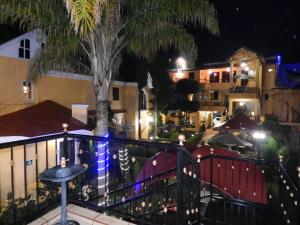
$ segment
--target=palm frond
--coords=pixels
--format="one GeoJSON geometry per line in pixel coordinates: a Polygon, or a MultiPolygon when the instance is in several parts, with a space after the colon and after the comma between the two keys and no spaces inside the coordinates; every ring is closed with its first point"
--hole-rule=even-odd
{"type": "Polygon", "coordinates": [[[154,55],[159,51],[168,49],[174,47],[179,50],[180,54],[187,59],[192,66],[197,56],[197,46],[196,46],[192,35],[186,32],[182,26],[171,23],[159,23],[155,25],[153,23],[151,28],[137,33],[129,42],[127,46],[127,50],[132,53],[138,56],[146,58],[150,58],[154,55]]]}
{"type": "Polygon", "coordinates": [[[73,24],[75,31],[84,37],[94,30],[99,23],[101,17],[102,11],[106,2],[106,0],[64,0],[67,10],[70,16],[71,23],[73,24]]]}

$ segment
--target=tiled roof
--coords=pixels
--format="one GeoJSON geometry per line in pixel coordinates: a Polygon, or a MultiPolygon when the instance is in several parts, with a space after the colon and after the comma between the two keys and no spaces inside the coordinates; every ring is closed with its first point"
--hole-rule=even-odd
{"type": "Polygon", "coordinates": [[[72,114],[70,109],[55,102],[48,100],[43,102],[42,102],[35,105],[15,112],[0,116],[0,136],[22,136],[31,137],[44,135],[62,132],[62,124],[65,123],[69,124],[68,130],[70,131],[74,130],[87,129],[87,126],[83,123],[73,118],[72,114]]]}
{"type": "Polygon", "coordinates": [[[251,120],[248,116],[247,117],[244,113],[240,112],[222,125],[218,127],[214,127],[213,130],[225,131],[234,130],[257,130],[258,128],[258,126],[255,121],[251,120]]]}

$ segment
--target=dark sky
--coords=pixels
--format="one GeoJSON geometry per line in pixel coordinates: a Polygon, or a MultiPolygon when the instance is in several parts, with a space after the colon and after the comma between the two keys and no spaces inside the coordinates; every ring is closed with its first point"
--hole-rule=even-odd
{"type": "MultiPolygon", "coordinates": [[[[203,29],[193,27],[188,30],[194,35],[199,51],[199,56],[196,65],[206,62],[223,61],[240,47],[244,46],[254,50],[265,56],[272,56],[276,54],[281,54],[284,62],[300,62],[300,0],[215,0],[214,2],[218,13],[220,34],[217,38],[213,36],[203,29]]],[[[131,74],[135,73],[135,69],[139,62],[133,57],[126,56],[121,70],[121,74],[131,74]]],[[[0,26],[0,42],[11,37],[16,33],[16,29],[11,29],[7,26],[0,26]]],[[[178,54],[171,52],[174,54],[165,54],[166,59],[170,58],[174,61],[178,54]]]]}
{"type": "Polygon", "coordinates": [[[271,56],[278,53],[281,53],[285,62],[289,62],[300,61],[300,0],[215,0],[215,6],[217,10],[219,19],[220,33],[219,37],[213,37],[207,33],[200,29],[194,29],[195,38],[199,48],[199,62],[208,62],[217,60],[223,60],[238,48],[244,46],[259,52],[265,56],[271,56]]]}
{"type": "MultiPolygon", "coordinates": [[[[215,6],[218,13],[220,32],[220,36],[213,36],[205,30],[193,26],[188,30],[194,35],[198,48],[198,58],[196,62],[196,67],[203,63],[224,61],[240,47],[246,47],[255,51],[266,57],[281,54],[283,63],[300,62],[300,0],[214,0],[215,6]]],[[[135,74],[135,68],[140,62],[133,57],[127,57],[124,60],[123,66],[120,71],[121,75],[135,74]]],[[[163,64],[160,59],[155,61],[152,66],[162,66],[171,68],[175,66],[174,62],[178,56],[175,52],[165,54],[165,58],[171,58],[173,63],[169,64],[163,64]]]]}

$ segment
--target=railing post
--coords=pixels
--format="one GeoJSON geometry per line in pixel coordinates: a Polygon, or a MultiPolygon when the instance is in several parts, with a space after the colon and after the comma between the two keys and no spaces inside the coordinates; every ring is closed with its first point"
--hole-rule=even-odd
{"type": "Polygon", "coordinates": [[[300,222],[300,206],[299,208],[300,200],[300,166],[297,167],[298,177],[298,189],[297,193],[298,191],[297,196],[297,211],[298,209],[297,214],[297,221],[298,219],[297,224],[299,224],[300,222]]]}
{"type": "Polygon", "coordinates": [[[64,134],[63,141],[63,152],[61,154],[60,158],[65,157],[67,160],[69,156],[67,153],[68,149],[67,142],[67,132],[68,124],[64,123],[62,125],[64,134]]]}
{"type": "Polygon", "coordinates": [[[211,149],[210,152],[210,201],[212,201],[213,189],[213,149],[211,149]]]}
{"type": "Polygon", "coordinates": [[[176,199],[177,217],[177,225],[182,225],[184,224],[184,220],[183,203],[183,195],[182,178],[183,160],[183,156],[182,152],[180,148],[178,148],[177,151],[177,162],[176,181],[177,181],[176,188],[176,199]]]}

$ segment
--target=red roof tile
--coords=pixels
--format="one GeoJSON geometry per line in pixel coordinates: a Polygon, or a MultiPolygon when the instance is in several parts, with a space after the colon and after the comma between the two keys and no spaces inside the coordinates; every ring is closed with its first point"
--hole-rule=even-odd
{"type": "Polygon", "coordinates": [[[68,129],[69,131],[83,129],[87,129],[87,126],[83,123],[73,118],[72,114],[70,109],[55,102],[48,100],[35,105],[15,112],[0,116],[0,136],[22,136],[31,137],[62,132],[62,123],[66,123],[69,125],[68,129]]]}
{"type": "Polygon", "coordinates": [[[220,126],[216,127],[213,128],[213,130],[225,131],[234,130],[254,130],[258,129],[258,126],[256,122],[252,120],[246,115],[244,113],[240,113],[235,116],[220,126]]]}

